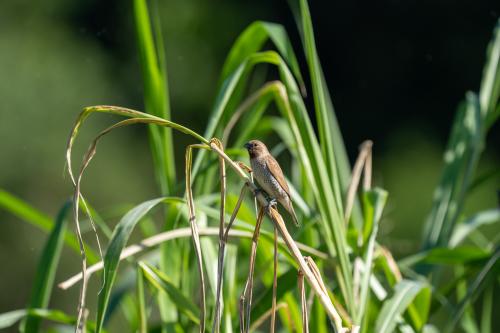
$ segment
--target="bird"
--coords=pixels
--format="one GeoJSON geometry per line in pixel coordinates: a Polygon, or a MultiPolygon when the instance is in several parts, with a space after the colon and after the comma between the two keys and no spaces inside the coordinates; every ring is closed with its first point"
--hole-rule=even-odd
{"type": "Polygon", "coordinates": [[[260,186],[273,200],[271,200],[271,204],[276,203],[276,200],[286,209],[291,216],[296,226],[300,226],[296,214],[294,210],[289,188],[282,171],[278,163],[270,153],[268,149],[264,143],[258,140],[251,140],[244,145],[249,154],[252,171],[256,180],[260,186]]]}

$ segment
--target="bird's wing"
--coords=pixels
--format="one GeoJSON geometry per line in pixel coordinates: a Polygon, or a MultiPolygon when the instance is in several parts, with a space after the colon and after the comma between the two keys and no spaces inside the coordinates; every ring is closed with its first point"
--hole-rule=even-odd
{"type": "Polygon", "coordinates": [[[266,162],[268,169],[271,173],[273,177],[277,180],[279,184],[282,188],[288,195],[291,200],[290,191],[288,185],[285,179],[282,171],[277,161],[271,156],[268,156],[270,157],[266,159],[266,162]]]}

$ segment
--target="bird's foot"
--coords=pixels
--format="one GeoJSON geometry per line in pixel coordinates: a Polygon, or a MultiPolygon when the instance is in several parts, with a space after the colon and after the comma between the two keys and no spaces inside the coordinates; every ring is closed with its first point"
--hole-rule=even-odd
{"type": "Polygon", "coordinates": [[[268,203],[267,207],[266,208],[269,213],[271,208],[275,208],[276,210],[277,206],[277,202],[278,203],[276,199],[277,198],[271,198],[268,203]]]}

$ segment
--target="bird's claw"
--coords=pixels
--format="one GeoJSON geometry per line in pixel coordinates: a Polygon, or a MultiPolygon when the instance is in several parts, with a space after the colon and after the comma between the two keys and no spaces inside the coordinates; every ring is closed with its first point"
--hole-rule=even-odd
{"type": "Polygon", "coordinates": [[[267,207],[266,207],[268,211],[269,212],[271,208],[275,208],[276,210],[277,206],[277,202],[276,198],[271,198],[268,203],[267,207]]]}

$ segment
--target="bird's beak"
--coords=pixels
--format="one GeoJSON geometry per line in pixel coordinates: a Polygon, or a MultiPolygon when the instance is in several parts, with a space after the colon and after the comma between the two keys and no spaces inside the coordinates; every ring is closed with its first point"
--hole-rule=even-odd
{"type": "Polygon", "coordinates": [[[248,149],[250,148],[250,143],[245,143],[244,146],[247,150],[248,149]]]}

